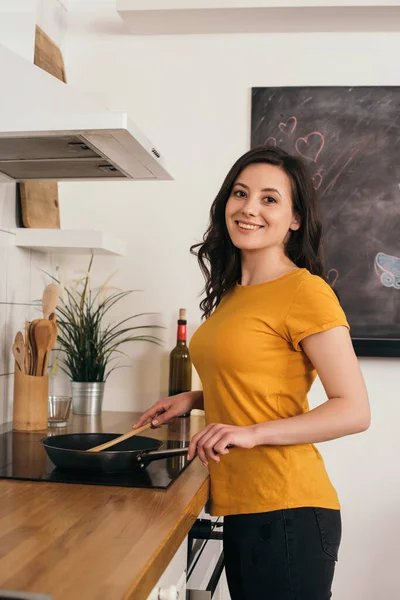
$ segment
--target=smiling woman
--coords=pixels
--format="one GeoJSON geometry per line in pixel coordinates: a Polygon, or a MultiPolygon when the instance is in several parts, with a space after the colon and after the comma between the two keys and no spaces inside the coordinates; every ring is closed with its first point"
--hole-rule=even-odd
{"type": "Polygon", "coordinates": [[[200,267],[205,277],[205,296],[200,305],[206,318],[210,316],[225,294],[235,286],[238,281],[248,284],[275,278],[295,267],[305,267],[313,274],[325,276],[320,253],[322,228],[313,183],[303,162],[279,149],[268,146],[261,146],[243,155],[232,167],[225,179],[211,207],[209,227],[204,235],[203,242],[192,247],[191,251],[197,255],[200,267]],[[249,265],[248,273],[243,280],[242,266],[246,270],[249,265]]]}
{"type": "Polygon", "coordinates": [[[161,400],[145,413],[135,426],[139,426],[158,415],[159,424],[167,422],[190,407],[204,408],[207,426],[192,438],[188,451],[189,460],[196,454],[211,473],[211,514],[224,517],[224,552],[227,581],[232,600],[259,600],[268,594],[275,600],[329,600],[341,535],[340,503],[315,443],[359,432],[368,428],[370,419],[368,397],[349,334],[349,325],[337,297],[326,280],[321,255],[321,224],[312,180],[303,163],[278,148],[259,147],[246,153],[233,165],[211,207],[210,222],[202,243],[191,247],[205,276],[205,296],[200,305],[206,319],[191,338],[190,354],[203,386],[203,392],[191,392],[161,400]],[[318,372],[328,399],[314,410],[309,409],[307,395],[318,372]]]}
{"type": "Polygon", "coordinates": [[[196,453],[210,470],[212,513],[224,516],[224,547],[227,579],[232,600],[259,600],[267,589],[274,600],[287,600],[295,595],[300,600],[326,600],[331,597],[331,587],[341,536],[340,504],[315,443],[364,430],[369,426],[369,405],[364,383],[350,340],[346,318],[335,294],[326,281],[321,256],[321,223],[312,181],[303,163],[278,148],[259,147],[243,155],[230,170],[211,208],[209,227],[202,243],[193,248],[206,279],[206,297],[200,304],[207,319],[192,337],[190,348],[192,359],[203,385],[203,400],[207,427],[193,437],[189,450],[189,459],[196,453]],[[309,411],[307,394],[318,372],[329,400],[316,409],[309,411]]]}
{"type": "Polygon", "coordinates": [[[293,213],[290,180],[282,168],[273,165],[256,163],[246,167],[235,182],[233,188],[226,205],[225,214],[227,229],[233,244],[242,251],[252,251],[252,261],[255,253],[264,252],[268,247],[272,253],[274,246],[281,254],[284,245],[290,237],[290,233],[299,229],[300,225],[300,216],[293,213]],[[266,181],[273,187],[263,187],[266,181]]]}

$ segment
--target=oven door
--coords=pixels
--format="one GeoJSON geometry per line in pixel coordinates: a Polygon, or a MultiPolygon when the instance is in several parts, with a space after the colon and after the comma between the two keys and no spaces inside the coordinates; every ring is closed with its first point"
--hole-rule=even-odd
{"type": "Polygon", "coordinates": [[[222,535],[223,519],[219,517],[210,519],[197,519],[189,533],[188,544],[187,587],[186,600],[220,600],[218,591],[224,568],[224,559],[222,543],[222,535]]]}

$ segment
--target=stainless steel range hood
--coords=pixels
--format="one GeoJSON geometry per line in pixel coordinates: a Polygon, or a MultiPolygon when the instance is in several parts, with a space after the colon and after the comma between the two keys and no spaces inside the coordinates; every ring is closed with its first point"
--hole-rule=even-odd
{"type": "Polygon", "coordinates": [[[65,84],[6,48],[0,44],[0,79],[2,86],[0,97],[0,181],[43,180],[47,179],[62,180],[155,180],[172,179],[158,150],[131,121],[126,113],[106,109],[97,98],[84,94],[65,84]]]}

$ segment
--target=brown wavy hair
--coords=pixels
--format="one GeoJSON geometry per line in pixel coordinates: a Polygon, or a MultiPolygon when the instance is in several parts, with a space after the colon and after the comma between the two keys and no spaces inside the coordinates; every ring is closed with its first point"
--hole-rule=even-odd
{"type": "Polygon", "coordinates": [[[285,247],[286,255],[299,267],[307,268],[311,273],[326,279],[321,246],[322,226],[317,200],[310,173],[302,160],[289,154],[280,148],[269,146],[259,146],[247,152],[238,159],[228,173],[211,207],[209,224],[201,242],[190,247],[191,253],[197,256],[198,262],[205,279],[205,286],[202,292],[206,294],[200,305],[204,318],[208,318],[218,305],[224,295],[241,281],[241,263],[240,250],[232,244],[226,225],[225,216],[225,208],[235,182],[242,171],[248,166],[255,163],[267,163],[282,168],[291,180],[293,211],[300,215],[301,225],[297,231],[292,231],[285,247]]]}

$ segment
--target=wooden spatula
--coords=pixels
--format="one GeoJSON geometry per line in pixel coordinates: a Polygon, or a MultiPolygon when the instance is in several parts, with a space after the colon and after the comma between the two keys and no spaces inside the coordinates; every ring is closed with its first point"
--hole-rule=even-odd
{"type": "Polygon", "coordinates": [[[29,374],[34,376],[36,375],[37,355],[36,340],[35,342],[34,332],[36,325],[41,319],[35,319],[29,324],[28,333],[28,344],[29,348],[30,360],[29,359],[30,365],[29,374]]]}
{"type": "Polygon", "coordinates": [[[58,330],[56,322],[56,316],[54,312],[49,315],[49,321],[52,327],[52,335],[49,341],[49,344],[45,355],[43,369],[43,375],[45,375],[47,371],[50,352],[57,342],[58,330]]]}
{"type": "Polygon", "coordinates": [[[25,374],[25,348],[23,335],[20,331],[16,335],[15,340],[12,346],[12,351],[17,364],[21,371],[25,374]]]}
{"type": "Polygon", "coordinates": [[[24,342],[24,337],[21,331],[18,331],[15,337],[15,342],[24,342]]]}
{"type": "Polygon", "coordinates": [[[55,282],[46,286],[43,293],[42,302],[42,309],[44,318],[48,319],[50,315],[55,309],[58,303],[59,297],[59,287],[55,282]]]}
{"type": "Polygon", "coordinates": [[[30,374],[30,366],[31,358],[30,351],[29,330],[29,321],[26,320],[25,323],[25,362],[24,360],[25,366],[25,373],[30,374]]]}
{"type": "Polygon", "coordinates": [[[88,449],[87,452],[98,452],[104,450],[117,444],[150,428],[152,423],[149,423],[135,430],[131,430],[131,431],[116,438],[110,441],[92,448],[88,449]]]}
{"type": "Polygon", "coordinates": [[[42,376],[46,352],[47,352],[51,342],[53,334],[53,325],[49,320],[45,319],[40,319],[36,324],[33,333],[35,342],[36,350],[36,363],[35,372],[36,376],[42,376]]]}

